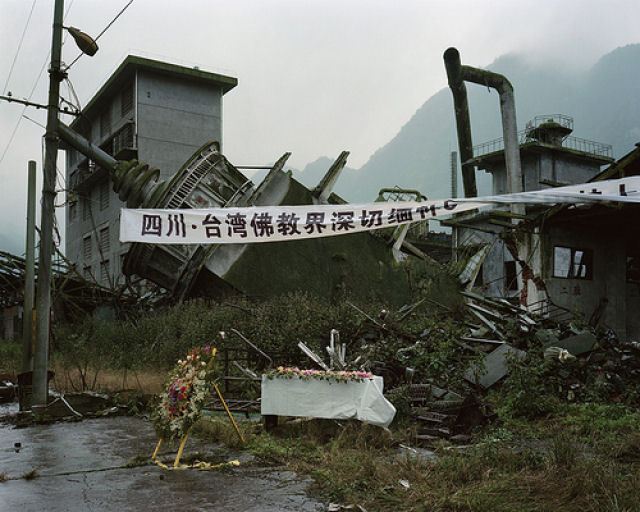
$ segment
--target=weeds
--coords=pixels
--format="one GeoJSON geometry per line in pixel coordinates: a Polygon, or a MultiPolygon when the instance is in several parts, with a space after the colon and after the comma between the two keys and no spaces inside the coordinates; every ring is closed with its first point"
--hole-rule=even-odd
{"type": "Polygon", "coordinates": [[[17,375],[20,371],[22,356],[22,347],[20,343],[6,341],[0,338],[0,373],[7,373],[11,375],[17,375]]]}
{"type": "MultiPolygon", "coordinates": [[[[311,475],[315,482],[313,491],[327,500],[349,504],[359,504],[371,511],[395,510],[399,512],[424,510],[447,511],[526,511],[561,510],[569,512],[640,510],[640,497],[636,491],[640,483],[640,464],[621,462],[614,458],[594,455],[590,445],[577,438],[557,419],[537,426],[540,440],[524,443],[503,431],[504,440],[487,441],[465,450],[449,449],[440,450],[433,461],[399,454],[396,448],[401,432],[391,435],[380,429],[353,422],[338,423],[318,420],[298,420],[283,422],[271,436],[261,432],[259,428],[247,429],[247,450],[265,461],[311,475]]],[[[200,429],[218,439],[232,438],[231,426],[222,421],[208,421],[213,424],[200,429]]],[[[629,434],[627,441],[631,454],[637,445],[635,437],[629,434]]]]}
{"type": "Polygon", "coordinates": [[[150,464],[150,459],[148,455],[137,455],[132,459],[125,463],[123,467],[126,468],[132,468],[136,467],[143,466],[150,464]]]}
{"type": "Polygon", "coordinates": [[[25,480],[32,480],[38,477],[39,475],[38,471],[34,469],[21,475],[21,478],[25,480]]]}

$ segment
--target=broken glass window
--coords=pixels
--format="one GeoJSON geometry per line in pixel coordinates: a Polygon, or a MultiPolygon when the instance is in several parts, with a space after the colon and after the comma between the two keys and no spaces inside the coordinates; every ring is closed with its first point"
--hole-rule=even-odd
{"type": "Polygon", "coordinates": [[[593,254],[591,249],[573,248],[557,246],[554,249],[553,259],[554,263],[553,270],[553,277],[569,279],[592,279],[593,265],[593,254]]]}

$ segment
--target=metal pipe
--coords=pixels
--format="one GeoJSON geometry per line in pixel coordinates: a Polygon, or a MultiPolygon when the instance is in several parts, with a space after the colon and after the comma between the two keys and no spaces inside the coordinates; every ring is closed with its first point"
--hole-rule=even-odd
{"type": "Polygon", "coordinates": [[[454,48],[449,48],[445,52],[443,56],[448,79],[448,83],[453,95],[454,107],[458,137],[458,141],[461,163],[461,170],[463,179],[464,197],[477,197],[477,191],[475,175],[475,165],[468,163],[473,157],[473,149],[467,95],[466,87],[462,75],[462,69],[459,52],[454,48]]]}
{"type": "MultiPolygon", "coordinates": [[[[454,99],[462,164],[463,178],[465,185],[465,194],[467,198],[467,184],[465,176],[465,161],[473,157],[473,152],[471,144],[471,133],[466,92],[464,81],[468,81],[496,89],[499,93],[505,151],[505,159],[509,194],[523,192],[521,164],[517,134],[516,114],[513,87],[507,78],[502,75],[485,70],[461,65],[459,51],[454,48],[450,48],[445,51],[444,58],[450,85],[454,99]]],[[[475,176],[473,177],[473,185],[475,190],[475,176]]]]}
{"type": "Polygon", "coordinates": [[[516,112],[513,87],[507,78],[502,75],[488,71],[463,65],[461,73],[464,80],[496,89],[499,93],[502,122],[508,189],[508,193],[518,193],[523,191],[521,165],[517,133],[516,112]]]}
{"type": "Polygon", "coordinates": [[[129,161],[119,161],[62,123],[59,123],[58,133],[62,140],[95,162],[101,167],[108,170],[113,184],[113,190],[118,193],[120,200],[127,203],[128,207],[133,208],[138,207],[153,196],[155,192],[161,193],[169,183],[158,181],[161,172],[156,168],[150,168],[148,164],[140,163],[135,160],[129,161]]]}
{"type": "Polygon", "coordinates": [[[61,139],[78,151],[88,157],[102,167],[111,170],[115,169],[119,161],[74,131],[63,123],[59,123],[58,128],[58,134],[61,139]]]}

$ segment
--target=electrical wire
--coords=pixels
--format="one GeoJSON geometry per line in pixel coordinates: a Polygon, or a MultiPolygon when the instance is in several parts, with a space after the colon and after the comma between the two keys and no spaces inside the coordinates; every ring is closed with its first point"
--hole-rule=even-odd
{"type": "MultiPolygon", "coordinates": [[[[8,141],[6,145],[0,158],[0,164],[2,163],[15,136],[28,105],[25,105],[8,141]]],[[[49,50],[39,73],[35,81],[27,100],[30,101],[36,89],[43,72],[46,67],[51,55],[51,50],[49,50]]],[[[65,20],[69,13],[75,0],[71,0],[71,1],[62,19],[65,20]]],[[[65,40],[68,35],[69,34],[65,35],[65,40]]]]}
{"type": "Polygon", "coordinates": [[[66,80],[65,81],[71,94],[75,100],[76,104],[74,105],[78,112],[82,111],[81,103],[78,96],[77,95],[72,83],[68,77],[64,79],[66,80]]]}
{"type": "Polygon", "coordinates": [[[5,84],[3,88],[3,94],[6,95],[7,89],[12,73],[23,43],[26,32],[28,27],[36,4],[36,0],[33,0],[33,2],[21,37],[7,77],[5,84]]]}
{"type": "Polygon", "coordinates": [[[46,126],[39,122],[23,114],[23,116],[22,117],[35,124],[39,126],[44,129],[46,129],[46,126]]]}
{"type": "MultiPolygon", "coordinates": [[[[97,42],[100,37],[105,33],[126,10],[133,2],[135,0],[130,0],[121,10],[93,40],[97,42]]],[[[65,68],[65,72],[69,70],[84,54],[82,52],[65,68]]]]}

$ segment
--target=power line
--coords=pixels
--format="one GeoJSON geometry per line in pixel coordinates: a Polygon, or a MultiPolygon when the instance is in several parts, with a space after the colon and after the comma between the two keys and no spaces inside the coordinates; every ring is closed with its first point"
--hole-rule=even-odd
{"type": "Polygon", "coordinates": [[[44,129],[46,129],[46,126],[23,114],[23,116],[22,117],[43,128],[44,129]]]}
{"type": "MultiPolygon", "coordinates": [[[[133,2],[133,0],[129,0],[129,1],[121,10],[93,40],[97,42],[100,37],[106,32],[125,11],[133,2]]],[[[65,69],[65,71],[68,71],[84,54],[82,51],[65,69]]]]}
{"type": "MultiPolygon", "coordinates": [[[[2,154],[0,157],[0,164],[2,163],[14,138],[19,126],[26,111],[28,105],[25,105],[8,141],[2,154]]],[[[49,50],[39,73],[35,81],[27,100],[30,101],[33,95],[44,70],[46,67],[49,60],[51,54],[50,50],[49,50]]],[[[71,1],[64,16],[65,20],[70,11],[73,4],[74,0],[71,1]]]]}
{"type": "Polygon", "coordinates": [[[3,90],[3,94],[6,94],[8,85],[16,62],[22,46],[27,29],[33,13],[36,2],[36,0],[33,0],[33,2],[21,37],[7,77],[3,90]]]}

